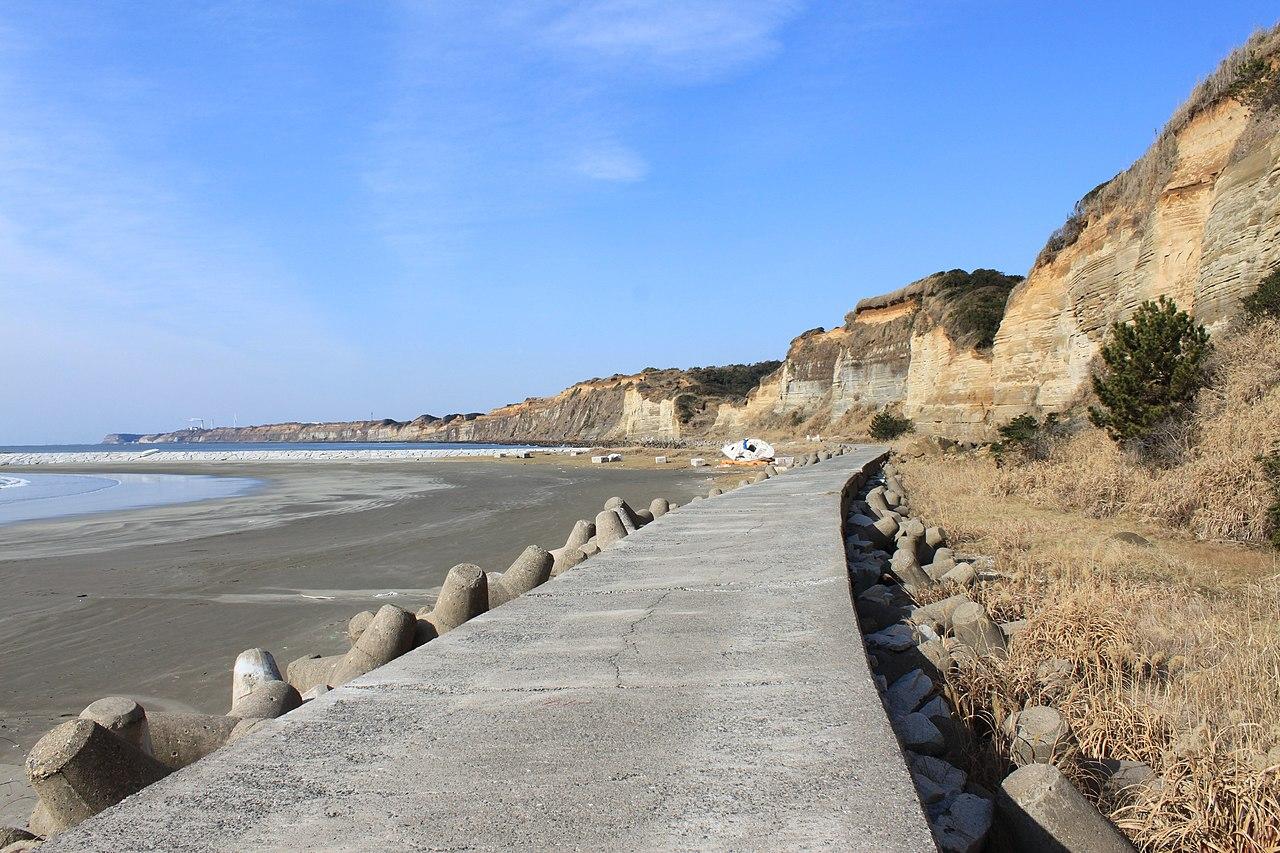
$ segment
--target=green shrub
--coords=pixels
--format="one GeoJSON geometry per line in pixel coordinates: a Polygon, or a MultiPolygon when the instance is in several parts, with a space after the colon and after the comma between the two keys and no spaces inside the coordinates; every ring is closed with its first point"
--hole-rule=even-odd
{"type": "Polygon", "coordinates": [[[939,294],[947,306],[942,322],[952,340],[982,350],[990,348],[1003,317],[1010,292],[1024,278],[1019,275],[1008,275],[992,269],[975,269],[971,273],[958,269],[941,274],[939,294]]]}
{"type": "Polygon", "coordinates": [[[1236,98],[1256,111],[1270,110],[1280,105],[1280,72],[1273,66],[1269,57],[1262,54],[1255,54],[1241,64],[1237,73],[1237,79],[1224,90],[1224,94],[1236,98]]]}
{"type": "Polygon", "coordinates": [[[694,367],[687,371],[688,376],[695,384],[700,393],[707,395],[743,398],[758,385],[761,379],[781,366],[782,361],[773,360],[749,364],[734,364],[722,366],[694,367]]]}
{"type": "Polygon", "coordinates": [[[1256,291],[1242,300],[1242,305],[1246,318],[1253,320],[1257,320],[1265,318],[1280,318],[1280,266],[1277,266],[1272,272],[1262,279],[1256,291]]]}
{"type": "Polygon", "coordinates": [[[1034,439],[1039,430],[1040,424],[1035,417],[1029,414],[1023,414],[1018,416],[1005,425],[997,429],[1004,443],[1022,444],[1034,439]]]}
{"type": "Polygon", "coordinates": [[[873,439],[884,441],[891,440],[913,430],[913,424],[910,419],[894,415],[887,410],[883,410],[875,415],[870,422],[869,433],[873,439]]]}
{"type": "Polygon", "coordinates": [[[1042,424],[1031,414],[1022,414],[996,430],[1002,439],[992,447],[998,459],[1002,459],[1010,451],[1016,451],[1027,459],[1042,459],[1047,456],[1050,440],[1060,432],[1057,413],[1049,413],[1042,424]]]}
{"type": "Polygon", "coordinates": [[[1269,539],[1272,545],[1280,550],[1280,450],[1260,459],[1266,477],[1271,486],[1273,494],[1273,501],[1267,511],[1267,519],[1269,531],[1269,539]]]}
{"type": "Polygon", "coordinates": [[[1205,382],[1204,361],[1211,347],[1207,330],[1178,308],[1174,302],[1162,296],[1158,302],[1144,302],[1129,322],[1113,324],[1110,338],[1100,351],[1106,370],[1092,376],[1093,387],[1102,407],[1090,407],[1089,414],[1094,425],[1105,429],[1116,442],[1147,438],[1161,425],[1186,413],[1196,392],[1205,382]]]}
{"type": "Polygon", "coordinates": [[[675,398],[674,403],[678,421],[682,424],[688,424],[697,412],[699,400],[697,396],[692,394],[680,394],[675,398]]]}

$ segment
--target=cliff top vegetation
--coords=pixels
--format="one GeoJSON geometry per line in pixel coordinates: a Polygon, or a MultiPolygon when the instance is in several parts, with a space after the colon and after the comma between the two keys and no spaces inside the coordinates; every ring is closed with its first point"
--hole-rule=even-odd
{"type": "Polygon", "coordinates": [[[1129,168],[1096,187],[1079,200],[1065,223],[1051,235],[1034,263],[1033,269],[1052,262],[1062,250],[1074,244],[1089,223],[1118,208],[1133,209],[1132,221],[1137,228],[1170,178],[1177,158],[1177,135],[1201,115],[1229,99],[1235,99],[1252,109],[1251,127],[1245,131],[1234,155],[1237,159],[1251,152],[1254,143],[1266,138],[1280,119],[1280,25],[1255,32],[1243,45],[1230,54],[1209,77],[1200,82],[1170,118],[1150,148],[1129,168]]]}

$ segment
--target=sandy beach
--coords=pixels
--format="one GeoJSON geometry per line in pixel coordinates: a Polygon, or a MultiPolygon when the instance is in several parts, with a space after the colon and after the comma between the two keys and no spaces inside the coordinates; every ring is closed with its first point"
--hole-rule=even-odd
{"type": "Polygon", "coordinates": [[[683,504],[723,472],[675,465],[657,467],[648,465],[588,466],[575,459],[543,457],[532,460],[449,459],[407,463],[203,464],[113,466],[112,470],[243,476],[267,481],[259,492],[238,498],[0,527],[0,684],[0,822],[24,822],[32,806],[21,765],[29,748],[53,724],[105,695],[129,695],[149,708],[225,713],[229,704],[230,667],[240,650],[259,645],[272,651],[282,667],[301,654],[345,652],[345,622],[358,611],[391,602],[413,610],[432,599],[449,567],[463,561],[502,571],[527,544],[559,547],[577,518],[592,518],[606,499],[618,494],[640,507],[659,495],[683,504]]]}

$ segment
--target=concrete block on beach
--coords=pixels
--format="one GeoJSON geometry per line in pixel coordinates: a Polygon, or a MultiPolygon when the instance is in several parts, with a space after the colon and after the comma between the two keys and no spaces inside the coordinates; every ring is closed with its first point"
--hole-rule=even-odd
{"type": "Polygon", "coordinates": [[[154,754],[144,709],[139,703],[127,697],[113,696],[97,700],[82,710],[79,717],[96,722],[117,736],[129,742],[142,751],[150,755],[154,754]]]}
{"type": "Polygon", "coordinates": [[[1066,853],[1133,853],[1133,846],[1072,784],[1056,767],[1048,764],[1030,764],[1015,771],[1003,780],[997,801],[997,806],[1018,850],[1059,851],[1066,853]]]}
{"type": "Polygon", "coordinates": [[[619,514],[611,509],[606,509],[598,513],[595,520],[596,534],[596,545],[601,549],[606,548],[629,534],[619,514]]]}
{"type": "Polygon", "coordinates": [[[59,724],[36,743],[26,760],[28,778],[52,822],[59,831],[67,829],[168,775],[170,769],[125,740],[114,735],[92,720],[79,718],[59,724]]]}
{"type": "Polygon", "coordinates": [[[459,564],[450,569],[434,606],[425,619],[435,627],[438,635],[442,635],[480,614],[487,611],[489,598],[486,575],[482,569],[472,564],[459,564]]]}
{"type": "Polygon", "coordinates": [[[551,577],[556,577],[569,570],[586,561],[587,557],[580,548],[565,548],[557,557],[551,571],[551,577]]]}
{"type": "Polygon", "coordinates": [[[280,682],[284,680],[272,655],[267,650],[260,648],[251,648],[240,653],[235,660],[233,671],[231,702],[233,706],[243,698],[254,692],[265,682],[280,682]]]}
{"type": "Polygon", "coordinates": [[[146,715],[155,758],[172,769],[179,769],[189,765],[213,752],[227,742],[239,719],[234,717],[180,712],[151,712],[146,715]]]}
{"type": "Polygon", "coordinates": [[[603,508],[619,511],[625,525],[629,522],[634,529],[639,529],[643,524],[642,520],[635,511],[625,500],[620,497],[612,497],[606,501],[603,508]]]}
{"type": "Polygon", "coordinates": [[[317,684],[309,689],[301,695],[304,703],[320,697],[332,689],[326,684],[317,684]]]}
{"type": "MultiPolygon", "coordinates": [[[[266,725],[271,720],[267,718],[260,718],[247,717],[239,719],[233,728],[227,740],[227,746],[248,735],[266,725]]],[[[324,690],[330,689],[325,685],[324,690]]]]}
{"type": "Polygon", "coordinates": [[[529,545],[517,558],[505,573],[490,573],[487,579],[489,594],[489,609],[495,608],[544,583],[550,578],[554,560],[549,552],[537,545],[529,545]]]}
{"type": "Polygon", "coordinates": [[[334,669],[330,682],[330,686],[337,686],[345,683],[393,660],[412,648],[417,629],[415,616],[397,606],[388,604],[380,608],[357,642],[334,669]]]}
{"type": "Polygon", "coordinates": [[[35,840],[38,836],[21,828],[6,826],[0,827],[0,853],[19,842],[35,840]]]}
{"type": "Polygon", "coordinates": [[[309,655],[295,659],[287,667],[287,673],[286,680],[296,688],[299,692],[304,694],[317,685],[327,685],[335,667],[343,659],[344,655],[325,656],[309,655]]]}
{"type": "Polygon", "coordinates": [[[706,467],[708,463],[707,463],[705,459],[701,457],[695,457],[690,459],[690,467],[696,468],[701,467],[706,467]]]}
{"type": "Polygon", "coordinates": [[[278,717],[301,706],[302,700],[299,691],[292,685],[282,680],[262,682],[250,693],[243,696],[232,705],[228,716],[242,718],[269,719],[278,717]]]}
{"type": "Polygon", "coordinates": [[[671,508],[669,502],[664,498],[655,498],[650,502],[649,511],[654,519],[658,518],[666,514],[671,508]]]}
{"type": "Polygon", "coordinates": [[[11,843],[0,849],[0,853],[35,853],[44,843],[39,840],[20,840],[11,843]]]}
{"type": "Polygon", "coordinates": [[[352,617],[348,624],[347,635],[350,643],[353,645],[357,642],[360,636],[374,617],[373,611],[365,610],[352,617]]]}
{"type": "Polygon", "coordinates": [[[668,460],[668,457],[664,455],[654,457],[655,464],[666,464],[668,460]]]}
{"type": "Polygon", "coordinates": [[[586,544],[596,532],[594,523],[584,520],[578,520],[575,524],[564,545],[564,549],[580,548],[586,544]]]}
{"type": "Polygon", "coordinates": [[[619,519],[628,535],[635,532],[640,528],[641,524],[639,519],[626,512],[621,507],[616,507],[608,511],[613,512],[619,519]]]}
{"type": "Polygon", "coordinates": [[[48,838],[58,833],[60,828],[56,820],[52,817],[43,803],[37,798],[35,807],[28,820],[27,825],[31,832],[39,836],[48,838]]]}

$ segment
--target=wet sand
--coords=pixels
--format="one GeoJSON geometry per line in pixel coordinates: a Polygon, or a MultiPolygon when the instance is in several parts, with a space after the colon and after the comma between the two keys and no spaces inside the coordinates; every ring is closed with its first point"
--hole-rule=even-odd
{"type": "Polygon", "coordinates": [[[230,669],[237,653],[259,645],[272,651],[282,668],[301,654],[345,652],[345,625],[355,612],[392,602],[413,610],[431,601],[449,567],[464,561],[501,571],[529,544],[559,547],[577,518],[591,519],[608,497],[620,495],[641,509],[656,495],[681,503],[706,490],[718,472],[682,467],[602,467],[546,457],[533,460],[436,460],[412,463],[340,464],[319,463],[113,466],[117,470],[248,476],[268,482],[260,492],[239,498],[0,527],[0,823],[24,824],[32,806],[21,765],[28,750],[48,728],[104,695],[131,695],[148,708],[225,713],[230,702],[230,669]]]}

